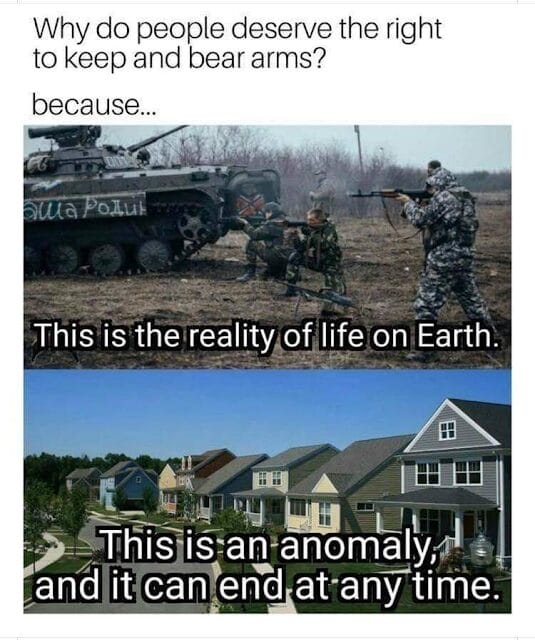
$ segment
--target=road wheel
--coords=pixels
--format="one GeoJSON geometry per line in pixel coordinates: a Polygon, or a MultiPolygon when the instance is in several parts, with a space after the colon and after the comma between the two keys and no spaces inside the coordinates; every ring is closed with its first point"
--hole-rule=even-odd
{"type": "Polygon", "coordinates": [[[105,276],[110,276],[119,272],[123,267],[125,259],[125,255],[121,246],[117,244],[108,243],[94,247],[89,254],[89,263],[94,272],[98,275],[105,276]]]}
{"type": "Polygon", "coordinates": [[[46,263],[48,270],[52,273],[62,275],[72,274],[78,269],[80,262],[80,258],[78,250],[74,246],[67,244],[55,244],[48,248],[46,255],[46,263]]]}
{"type": "Polygon", "coordinates": [[[41,265],[41,255],[38,249],[30,245],[24,245],[24,271],[25,275],[31,275],[39,273],[41,265]]]}
{"type": "Polygon", "coordinates": [[[140,268],[149,272],[160,272],[168,269],[172,260],[172,253],[171,248],[168,243],[157,239],[150,239],[141,243],[137,249],[136,254],[136,261],[140,268]]]}
{"type": "Polygon", "coordinates": [[[182,203],[177,206],[177,226],[182,237],[187,241],[198,243],[206,242],[214,235],[217,225],[216,217],[213,211],[200,203],[182,203]]]}

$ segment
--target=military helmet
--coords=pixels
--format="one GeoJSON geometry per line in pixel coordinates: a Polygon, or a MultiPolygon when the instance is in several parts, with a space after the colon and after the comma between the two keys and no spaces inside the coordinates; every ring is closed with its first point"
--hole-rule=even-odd
{"type": "Polygon", "coordinates": [[[266,212],[271,212],[272,217],[274,218],[281,217],[286,215],[281,206],[276,202],[268,202],[265,206],[264,208],[266,212]]]}

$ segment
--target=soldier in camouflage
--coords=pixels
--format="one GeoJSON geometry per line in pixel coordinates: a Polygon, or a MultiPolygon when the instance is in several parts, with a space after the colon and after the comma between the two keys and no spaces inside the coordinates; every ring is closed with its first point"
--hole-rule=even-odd
{"type": "Polygon", "coordinates": [[[326,170],[320,169],[313,174],[317,177],[317,184],[314,190],[309,193],[310,200],[311,200],[313,209],[322,209],[327,216],[327,217],[333,213],[334,201],[336,194],[336,190],[333,181],[328,176],[326,170]]]}
{"type": "Polygon", "coordinates": [[[263,275],[267,277],[284,277],[288,259],[293,250],[293,239],[294,231],[286,231],[283,225],[286,215],[278,203],[270,202],[264,208],[266,219],[260,226],[255,227],[246,220],[240,219],[239,223],[241,228],[249,237],[245,250],[247,262],[246,272],[236,280],[240,282],[246,282],[256,277],[257,263],[258,258],[264,261],[267,267],[263,275]]]}
{"type": "MultiPolygon", "coordinates": [[[[286,280],[289,284],[285,296],[295,296],[296,292],[292,285],[298,282],[300,274],[300,268],[303,266],[309,269],[323,273],[326,288],[344,295],[347,291],[341,262],[342,254],[335,225],[327,219],[326,214],[320,209],[311,209],[307,214],[307,226],[301,229],[303,237],[295,242],[295,251],[290,255],[286,272],[286,280]]],[[[325,301],[322,308],[322,315],[336,315],[333,304],[325,301]]]]}
{"type": "Polygon", "coordinates": [[[424,267],[414,305],[417,320],[436,321],[441,310],[451,293],[454,293],[467,316],[471,320],[478,320],[493,328],[492,320],[487,306],[476,284],[473,268],[473,247],[478,226],[475,208],[475,200],[468,190],[458,185],[454,175],[444,167],[436,167],[428,178],[426,184],[431,197],[426,207],[418,204],[402,193],[397,199],[404,205],[402,214],[417,228],[422,231],[425,255],[424,267]]]}

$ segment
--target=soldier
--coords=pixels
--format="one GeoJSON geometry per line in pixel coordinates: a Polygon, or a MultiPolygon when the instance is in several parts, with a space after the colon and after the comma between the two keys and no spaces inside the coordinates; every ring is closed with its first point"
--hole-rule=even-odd
{"type": "MultiPolygon", "coordinates": [[[[326,288],[341,294],[345,295],[346,287],[341,263],[342,253],[338,241],[338,237],[335,225],[327,219],[327,215],[320,209],[314,208],[307,212],[307,226],[302,229],[303,238],[296,241],[295,246],[295,251],[290,255],[286,272],[286,280],[289,284],[285,296],[291,297],[297,295],[292,285],[298,282],[301,266],[323,273],[326,288]]],[[[337,315],[331,302],[324,302],[322,309],[322,315],[337,315]]]]}
{"type": "MultiPolygon", "coordinates": [[[[404,205],[402,214],[417,228],[423,231],[425,258],[424,267],[414,305],[416,319],[436,322],[439,313],[451,293],[455,294],[464,311],[470,320],[478,320],[494,329],[488,308],[477,287],[473,269],[473,247],[478,226],[475,208],[475,200],[468,190],[458,185],[454,175],[444,167],[438,167],[427,180],[426,184],[431,197],[427,206],[421,206],[404,194],[400,194],[396,199],[404,205]]],[[[423,353],[409,354],[409,359],[424,361],[429,357],[423,353]]]]}
{"type": "Polygon", "coordinates": [[[327,217],[333,212],[334,202],[336,191],[333,181],[329,179],[325,169],[320,169],[313,174],[317,177],[317,184],[315,190],[311,191],[309,194],[313,209],[321,209],[325,213],[327,217]]]}
{"type": "Polygon", "coordinates": [[[442,167],[441,162],[437,160],[432,160],[428,162],[427,167],[427,176],[429,177],[433,175],[442,167]]]}
{"type": "Polygon", "coordinates": [[[257,257],[266,263],[267,267],[263,275],[267,277],[284,277],[288,258],[293,249],[292,231],[286,231],[283,225],[286,215],[278,203],[270,202],[264,206],[266,221],[256,228],[244,219],[240,219],[239,223],[242,229],[249,237],[245,250],[247,261],[247,267],[245,273],[237,278],[237,282],[246,282],[256,277],[257,257]]]}

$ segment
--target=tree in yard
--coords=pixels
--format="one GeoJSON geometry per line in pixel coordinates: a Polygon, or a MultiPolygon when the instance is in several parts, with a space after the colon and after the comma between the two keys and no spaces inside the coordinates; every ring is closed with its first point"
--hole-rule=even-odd
{"type": "Polygon", "coordinates": [[[247,533],[250,529],[250,524],[248,519],[244,512],[240,511],[236,511],[232,508],[229,507],[216,514],[212,520],[214,526],[221,529],[226,533],[247,533]]]}
{"type": "Polygon", "coordinates": [[[194,492],[187,488],[183,491],[182,502],[182,509],[183,517],[190,520],[194,519],[195,513],[195,508],[197,497],[194,492]]]}
{"type": "Polygon", "coordinates": [[[154,491],[150,486],[146,486],[143,492],[143,510],[146,517],[153,513],[157,510],[158,504],[158,500],[157,496],[154,491]]]}
{"type": "Polygon", "coordinates": [[[50,494],[48,488],[42,482],[32,481],[26,486],[24,498],[24,540],[28,543],[33,555],[33,571],[35,574],[36,552],[37,547],[43,543],[43,534],[51,523],[50,506],[50,494]]]}
{"type": "Polygon", "coordinates": [[[58,523],[62,530],[73,538],[74,554],[75,557],[77,553],[77,542],[79,534],[81,530],[88,520],[87,505],[88,497],[87,492],[81,487],[76,486],[70,491],[65,493],[62,500],[58,523]]]}
{"type": "Polygon", "coordinates": [[[127,508],[128,500],[126,493],[122,487],[118,487],[115,491],[112,498],[112,504],[115,508],[117,512],[119,512],[127,508]]]}

